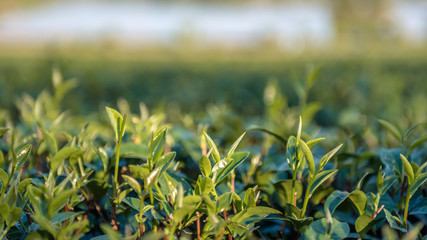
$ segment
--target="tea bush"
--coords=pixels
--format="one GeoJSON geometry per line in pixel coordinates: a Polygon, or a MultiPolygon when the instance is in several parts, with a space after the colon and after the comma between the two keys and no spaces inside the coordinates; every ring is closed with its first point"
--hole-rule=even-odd
{"type": "Polygon", "coordinates": [[[425,184],[427,177],[425,121],[410,126],[393,124],[386,120],[370,125],[359,124],[349,127],[321,128],[312,120],[320,108],[320,103],[309,99],[310,92],[315,85],[316,71],[310,72],[304,80],[296,82],[297,104],[289,105],[277,81],[270,81],[264,92],[265,111],[261,117],[244,120],[224,106],[212,106],[207,109],[207,114],[200,116],[177,112],[172,117],[160,111],[151,114],[143,103],[139,104],[139,112],[135,113],[128,102],[122,99],[117,102],[117,108],[106,107],[99,112],[84,116],[64,111],[63,104],[70,90],[78,86],[74,80],[64,81],[59,71],[54,71],[52,92],[44,91],[35,98],[25,94],[16,102],[20,121],[9,117],[5,108],[1,116],[0,142],[0,217],[1,239],[234,239],[289,239],[342,239],[346,238],[387,239],[426,239],[427,194],[425,184]]]}

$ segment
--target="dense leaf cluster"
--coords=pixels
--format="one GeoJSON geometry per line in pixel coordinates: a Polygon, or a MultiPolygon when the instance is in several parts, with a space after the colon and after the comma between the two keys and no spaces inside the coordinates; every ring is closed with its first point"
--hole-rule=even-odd
{"type": "Polygon", "coordinates": [[[61,103],[69,89],[75,86],[75,81],[63,81],[61,75],[55,71],[53,77],[54,93],[43,92],[38,98],[25,97],[18,104],[21,121],[13,123],[6,118],[0,119],[4,125],[0,129],[0,195],[0,239],[164,239],[235,239],[248,238],[285,239],[291,238],[312,239],[376,238],[393,239],[424,239],[427,216],[426,171],[425,122],[413,125],[404,133],[394,124],[380,120],[376,129],[360,131],[340,128],[323,130],[310,123],[318,108],[316,103],[308,102],[307,96],[315,81],[314,71],[301,85],[300,105],[289,107],[274,82],[267,86],[265,100],[268,110],[258,126],[242,126],[248,131],[240,133],[238,128],[223,132],[232,117],[219,109],[200,124],[191,116],[182,116],[182,123],[168,124],[164,113],[149,114],[144,104],[140,104],[140,113],[134,114],[125,100],[118,101],[118,110],[108,107],[97,115],[84,117],[61,112],[61,103]]]}

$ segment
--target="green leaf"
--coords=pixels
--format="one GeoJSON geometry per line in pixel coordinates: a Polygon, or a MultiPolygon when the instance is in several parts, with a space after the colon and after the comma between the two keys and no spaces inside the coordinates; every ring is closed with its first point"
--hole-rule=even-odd
{"type": "Polygon", "coordinates": [[[248,209],[256,206],[255,191],[255,189],[254,188],[250,188],[246,191],[245,196],[243,202],[245,208],[248,209]]]}
{"type": "Polygon", "coordinates": [[[246,132],[244,132],[232,145],[229,150],[226,156],[228,158],[232,157],[231,156],[234,152],[244,136],[245,136],[246,132]]]}
{"type": "Polygon", "coordinates": [[[204,134],[204,135],[207,141],[209,148],[211,151],[212,156],[215,162],[216,163],[217,163],[221,160],[219,152],[217,147],[213,140],[210,137],[205,131],[204,134]]]}
{"type": "Polygon", "coordinates": [[[314,205],[316,205],[320,204],[320,202],[331,194],[335,190],[334,187],[330,186],[320,185],[313,193],[313,194],[310,199],[314,205]]]}
{"type": "Polygon", "coordinates": [[[5,133],[10,129],[8,128],[0,127],[0,138],[2,138],[5,133]]]}
{"type": "Polygon", "coordinates": [[[5,161],[4,156],[2,151],[0,151],[0,167],[1,169],[4,165],[5,161]]]}
{"type": "Polygon", "coordinates": [[[80,188],[84,182],[94,171],[95,170],[92,170],[90,171],[80,178],[77,183],[77,186],[80,188]]]}
{"type": "Polygon", "coordinates": [[[393,184],[397,181],[399,177],[397,176],[389,176],[384,179],[384,183],[382,188],[380,192],[379,190],[380,195],[383,196],[393,184]]]}
{"type": "Polygon", "coordinates": [[[66,220],[71,218],[76,217],[82,214],[84,212],[61,212],[52,216],[51,221],[53,224],[57,224],[62,222],[66,220]]]}
{"type": "Polygon", "coordinates": [[[415,178],[416,178],[421,174],[425,167],[427,167],[427,162],[426,162],[418,168],[415,174],[415,178]]]}
{"type": "Polygon", "coordinates": [[[362,215],[357,218],[355,225],[356,230],[359,234],[362,239],[363,239],[367,232],[376,224],[381,220],[375,219],[377,220],[372,219],[372,217],[368,215],[362,215]]]}
{"type": "Polygon", "coordinates": [[[211,162],[210,162],[209,158],[205,155],[204,154],[200,160],[199,165],[201,172],[203,176],[210,176],[212,172],[211,162]]]}
{"type": "Polygon", "coordinates": [[[201,195],[207,195],[211,192],[214,187],[212,179],[208,177],[203,176],[199,176],[198,181],[197,181],[195,190],[196,194],[201,195]]]}
{"type": "Polygon", "coordinates": [[[298,145],[299,143],[301,138],[302,126],[302,119],[300,115],[299,117],[299,121],[297,133],[297,136],[296,141],[298,145]]]}
{"type": "Polygon", "coordinates": [[[342,144],[338,146],[329,152],[325,155],[324,156],[320,161],[318,172],[319,171],[323,170],[323,168],[328,162],[336,153],[342,146],[344,144],[342,144]]]}
{"type": "Polygon", "coordinates": [[[108,239],[113,240],[121,240],[122,238],[120,233],[112,229],[110,225],[105,223],[101,223],[100,226],[102,230],[108,237],[108,239]]]}
{"type": "Polygon", "coordinates": [[[325,171],[324,171],[317,173],[314,177],[313,183],[311,188],[309,192],[309,195],[313,195],[311,194],[324,182],[331,177],[335,175],[338,171],[339,170],[327,170],[325,171]]]}
{"type": "Polygon", "coordinates": [[[422,144],[427,141],[427,135],[422,137],[421,137],[413,142],[408,149],[407,155],[408,153],[408,156],[410,152],[411,153],[413,149],[414,149],[422,144]]]}
{"type": "Polygon", "coordinates": [[[293,170],[291,171],[295,171],[297,170],[296,167],[298,161],[297,152],[297,140],[294,136],[290,136],[287,142],[286,151],[286,159],[290,168],[293,170]]]}
{"type": "MultiPolygon", "coordinates": [[[[292,191],[292,180],[288,179],[287,180],[283,180],[275,183],[274,186],[277,194],[283,206],[287,203],[293,203],[294,195],[292,191]]],[[[297,193],[296,200],[300,199],[302,195],[303,189],[302,183],[296,180],[295,185],[295,189],[297,193]]]]}
{"type": "Polygon", "coordinates": [[[230,206],[232,202],[233,196],[233,192],[228,192],[218,197],[218,199],[216,203],[216,211],[218,212],[222,212],[223,210],[227,210],[230,206]]]}
{"type": "Polygon", "coordinates": [[[252,216],[258,215],[261,216],[266,216],[269,214],[282,214],[281,212],[275,209],[268,207],[260,206],[257,206],[247,209],[245,213],[241,215],[237,214],[231,219],[231,221],[238,222],[240,222],[252,216]]]}
{"type": "Polygon", "coordinates": [[[153,135],[149,145],[149,153],[148,158],[150,159],[151,163],[151,164],[155,164],[163,153],[164,151],[166,140],[166,136],[167,128],[162,128],[157,132],[153,135]]]}
{"type": "Polygon", "coordinates": [[[27,160],[31,153],[32,147],[32,145],[31,144],[27,144],[18,151],[17,156],[17,160],[15,168],[15,171],[19,171],[20,169],[27,160]]]}
{"type": "Polygon", "coordinates": [[[108,171],[107,170],[109,166],[109,162],[108,155],[104,148],[100,147],[95,150],[97,150],[97,154],[99,158],[100,158],[103,164],[104,171],[108,171]]]}
{"type": "Polygon", "coordinates": [[[300,239],[330,239],[339,240],[347,238],[350,232],[350,228],[348,224],[344,222],[340,222],[334,218],[332,219],[332,223],[330,226],[326,218],[322,218],[311,223],[309,227],[305,231],[300,239]]]}
{"type": "Polygon", "coordinates": [[[399,225],[396,221],[393,216],[388,210],[384,208],[383,210],[385,213],[387,221],[392,228],[398,230],[402,232],[406,232],[408,231],[404,228],[399,226],[399,225]]]}
{"type": "Polygon", "coordinates": [[[365,194],[365,193],[360,190],[355,190],[348,195],[348,197],[352,202],[356,208],[359,214],[360,215],[362,215],[364,213],[367,203],[367,198],[365,194]]]}
{"type": "Polygon", "coordinates": [[[379,123],[385,128],[400,142],[402,142],[402,137],[399,131],[395,126],[388,122],[384,120],[378,119],[379,123]]]}
{"type": "Polygon", "coordinates": [[[156,182],[158,175],[159,174],[161,169],[159,168],[157,168],[153,170],[147,177],[145,183],[146,188],[148,189],[149,188],[156,182]]]}
{"type": "Polygon", "coordinates": [[[132,197],[125,197],[121,200],[136,211],[139,212],[140,203],[140,199],[132,197]]]}
{"type": "Polygon", "coordinates": [[[142,180],[145,180],[150,173],[149,169],[146,167],[145,166],[129,165],[129,167],[133,177],[136,178],[138,178],[142,180]]]}
{"type": "Polygon", "coordinates": [[[410,189],[410,194],[411,196],[415,194],[415,193],[421,185],[422,186],[427,180],[427,173],[421,173],[412,183],[410,189]]]}
{"type": "Polygon", "coordinates": [[[141,187],[137,180],[131,177],[126,175],[122,175],[122,177],[131,187],[138,195],[141,195],[141,191],[142,193],[141,187]]]}
{"type": "Polygon", "coordinates": [[[175,158],[176,154],[176,152],[170,152],[165,154],[160,157],[156,164],[156,168],[160,168],[161,169],[159,173],[158,178],[160,178],[167,169],[172,162],[175,158]]]}
{"type": "Polygon", "coordinates": [[[69,189],[71,190],[66,190],[62,192],[61,192],[51,199],[48,205],[48,216],[52,216],[57,213],[60,209],[62,209],[69,200],[72,195],[75,192],[74,189],[69,189]]]}
{"type": "Polygon", "coordinates": [[[315,165],[312,153],[311,152],[311,151],[307,145],[303,140],[300,140],[300,144],[306,160],[308,164],[309,168],[311,174],[314,175],[315,171],[315,165]]]}
{"type": "Polygon", "coordinates": [[[276,138],[285,145],[287,144],[287,139],[280,135],[269,130],[265,128],[259,127],[255,127],[248,129],[248,131],[252,131],[255,130],[264,132],[269,134],[275,137],[276,138]]]}
{"type": "Polygon", "coordinates": [[[18,188],[18,192],[21,193],[25,190],[29,183],[30,184],[32,180],[32,178],[28,178],[23,180],[19,183],[18,188]]]}
{"type": "Polygon", "coordinates": [[[0,179],[2,182],[2,187],[8,187],[6,186],[5,186],[8,182],[9,177],[7,173],[2,169],[0,167],[0,179]]]}
{"type": "Polygon", "coordinates": [[[80,152],[82,151],[74,147],[64,147],[55,154],[50,160],[51,165],[51,169],[52,171],[56,171],[61,163],[67,158],[68,158],[72,155],[80,152]]]}
{"type": "Polygon", "coordinates": [[[324,138],[315,138],[317,139],[313,139],[306,142],[308,143],[306,143],[308,147],[311,147],[323,141],[324,140],[326,139],[324,138]]]}
{"type": "Polygon", "coordinates": [[[412,167],[410,163],[406,158],[406,157],[401,154],[400,155],[407,177],[408,177],[408,184],[411,185],[414,179],[414,172],[412,167]]]}
{"type": "Polygon", "coordinates": [[[40,129],[43,133],[44,139],[48,145],[51,150],[51,152],[53,155],[56,154],[57,150],[58,150],[57,143],[55,139],[52,135],[51,133],[44,129],[45,128],[40,127],[40,129]]]}
{"type": "MultiPolygon", "coordinates": [[[[115,138],[118,142],[119,136],[120,131],[121,133],[121,127],[123,120],[123,118],[121,114],[117,111],[111,108],[107,107],[106,106],[106,110],[112,126],[115,132],[115,138]]],[[[122,137],[121,135],[120,137],[122,137]]]]}
{"type": "Polygon", "coordinates": [[[220,169],[217,174],[215,179],[214,180],[215,184],[217,184],[223,180],[226,177],[239,165],[249,156],[249,152],[239,152],[237,153],[233,153],[231,156],[231,162],[226,162],[228,163],[225,167],[225,168],[220,169]]]}
{"type": "Polygon", "coordinates": [[[284,220],[292,225],[292,228],[296,231],[301,233],[302,232],[313,222],[313,218],[312,217],[296,218],[287,216],[284,220]]]}
{"type": "Polygon", "coordinates": [[[335,212],[336,208],[346,200],[349,195],[348,193],[343,192],[339,190],[335,190],[326,200],[324,207],[326,209],[328,209],[331,214],[331,215],[335,212]]]}
{"type": "Polygon", "coordinates": [[[383,186],[384,180],[384,175],[382,173],[382,166],[380,166],[377,176],[377,187],[378,191],[382,191],[381,190],[383,186]]]}

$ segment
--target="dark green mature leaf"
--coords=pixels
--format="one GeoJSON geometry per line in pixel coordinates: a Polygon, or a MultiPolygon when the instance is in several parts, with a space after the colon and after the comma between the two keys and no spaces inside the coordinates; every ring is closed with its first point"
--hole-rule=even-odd
{"type": "Polygon", "coordinates": [[[314,176],[314,180],[311,188],[309,192],[309,196],[310,195],[324,182],[331,177],[335,175],[338,171],[339,170],[326,170],[318,173],[314,176]]]}
{"type": "Polygon", "coordinates": [[[378,119],[379,123],[385,128],[400,142],[402,142],[402,137],[399,130],[395,126],[388,122],[384,120],[378,119]]]}
{"type": "Polygon", "coordinates": [[[340,222],[334,218],[332,220],[332,224],[331,229],[328,229],[328,223],[326,218],[322,218],[322,219],[317,220],[310,224],[310,225],[304,232],[301,238],[302,239],[334,239],[339,240],[347,238],[350,232],[350,228],[348,224],[344,222],[340,222]]]}
{"type": "Polygon", "coordinates": [[[364,213],[367,203],[367,197],[364,192],[363,192],[360,190],[355,190],[348,195],[348,197],[352,202],[356,208],[359,214],[360,215],[362,215],[364,213]]]}
{"type": "Polygon", "coordinates": [[[399,226],[399,225],[396,221],[393,216],[388,210],[384,208],[383,210],[385,213],[387,221],[390,225],[390,227],[392,227],[394,229],[398,230],[402,232],[406,232],[408,231],[404,228],[399,226]]]}
{"type": "Polygon", "coordinates": [[[414,172],[412,167],[410,163],[406,158],[406,157],[401,154],[400,155],[401,159],[407,176],[408,177],[408,181],[409,185],[411,185],[414,179],[414,172]]]}
{"type": "Polygon", "coordinates": [[[54,224],[60,223],[68,219],[81,215],[84,212],[61,212],[52,216],[51,221],[54,224]]]}
{"type": "Polygon", "coordinates": [[[291,171],[296,171],[296,168],[298,159],[297,152],[298,152],[297,147],[297,140],[294,136],[290,136],[287,142],[286,151],[286,156],[289,167],[293,170],[291,171]]]}
{"type": "Polygon", "coordinates": [[[219,152],[217,147],[215,143],[206,132],[204,132],[204,136],[208,144],[209,148],[211,151],[212,156],[215,162],[216,163],[217,163],[221,160],[219,152]]]}
{"type": "Polygon", "coordinates": [[[334,187],[330,186],[328,186],[320,185],[317,189],[317,190],[313,192],[313,194],[310,199],[313,203],[315,205],[321,204],[320,203],[320,202],[331,194],[335,190],[334,187]]]}
{"type": "Polygon", "coordinates": [[[306,160],[308,164],[309,168],[311,174],[314,175],[315,171],[315,165],[312,153],[311,152],[311,151],[307,145],[303,140],[300,140],[300,145],[303,152],[306,160]]]}
{"type": "Polygon", "coordinates": [[[232,145],[229,150],[226,156],[228,158],[232,157],[231,156],[234,152],[239,144],[245,135],[246,133],[245,131],[232,145]]]}
{"type": "Polygon", "coordinates": [[[349,193],[341,192],[343,191],[336,190],[327,198],[324,207],[325,209],[329,209],[330,213],[333,214],[337,207],[345,201],[349,195],[349,193]]]}
{"type": "MultiPolygon", "coordinates": [[[[123,120],[123,118],[121,114],[117,111],[111,108],[107,107],[106,106],[106,110],[112,126],[115,132],[115,139],[118,140],[119,138],[119,134],[121,131],[121,127],[123,120]]],[[[122,137],[121,135],[120,137],[122,137]]]]}
{"type": "MultiPolygon", "coordinates": [[[[274,184],[277,194],[283,205],[284,207],[285,203],[293,203],[294,195],[292,191],[292,180],[287,179],[289,180],[284,180],[277,182],[274,184]]],[[[301,182],[296,181],[295,184],[295,190],[297,194],[296,197],[297,200],[301,198],[303,190],[303,187],[301,182]]]]}
{"type": "Polygon", "coordinates": [[[122,175],[122,177],[131,187],[138,195],[141,195],[142,192],[141,187],[138,181],[135,179],[131,177],[126,175],[122,175]]]}
{"type": "Polygon", "coordinates": [[[66,159],[70,157],[72,154],[76,154],[80,152],[81,152],[81,150],[77,148],[73,147],[65,147],[60,150],[50,159],[51,167],[52,171],[56,171],[61,163],[66,159]]]}
{"type": "Polygon", "coordinates": [[[8,128],[0,127],[0,138],[2,138],[5,133],[10,129],[8,128]]]}
{"type": "Polygon", "coordinates": [[[296,218],[287,216],[284,220],[292,225],[292,228],[298,232],[302,232],[312,223],[314,219],[312,217],[296,218]]]}
{"type": "Polygon", "coordinates": [[[411,186],[410,189],[410,195],[414,195],[415,193],[421,185],[422,186],[427,180],[427,173],[422,173],[413,181],[411,186]]]}
{"type": "Polygon", "coordinates": [[[239,153],[234,153],[231,155],[231,159],[232,161],[228,163],[225,167],[225,168],[218,169],[216,177],[214,180],[215,184],[217,184],[223,180],[226,177],[239,165],[245,160],[246,160],[249,155],[249,152],[237,152],[239,153]]]}
{"type": "Polygon", "coordinates": [[[391,186],[396,182],[399,177],[397,176],[389,176],[384,179],[384,181],[383,186],[379,192],[381,196],[385,194],[386,194],[386,193],[391,186]]]}
{"type": "Polygon", "coordinates": [[[205,155],[204,154],[200,160],[199,164],[199,168],[200,168],[202,174],[205,176],[210,176],[212,172],[211,162],[210,162],[209,158],[205,155]]]}
{"type": "MultiPolygon", "coordinates": [[[[132,197],[126,197],[121,200],[136,211],[139,212],[140,203],[140,199],[132,197]]],[[[147,205],[147,203],[144,204],[147,205]]]]}

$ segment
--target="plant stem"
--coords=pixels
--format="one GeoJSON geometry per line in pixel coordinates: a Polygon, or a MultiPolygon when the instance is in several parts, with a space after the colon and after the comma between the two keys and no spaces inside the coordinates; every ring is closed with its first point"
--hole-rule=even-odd
{"type": "Polygon", "coordinates": [[[409,183],[407,187],[406,199],[405,203],[404,218],[404,226],[407,227],[407,219],[408,215],[409,201],[411,197],[410,194],[410,189],[411,185],[409,183]]]}
{"type": "Polygon", "coordinates": [[[306,210],[309,198],[312,196],[309,194],[311,187],[312,186],[314,177],[310,175],[310,180],[306,190],[306,193],[304,199],[303,208],[301,212],[301,216],[300,216],[301,218],[304,217],[306,210]]]}
{"type": "Polygon", "coordinates": [[[196,212],[197,220],[197,239],[199,240],[201,239],[200,232],[201,228],[200,230],[200,216],[198,211],[196,212]]]}

